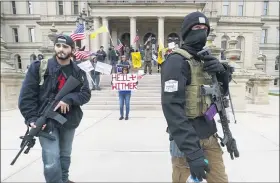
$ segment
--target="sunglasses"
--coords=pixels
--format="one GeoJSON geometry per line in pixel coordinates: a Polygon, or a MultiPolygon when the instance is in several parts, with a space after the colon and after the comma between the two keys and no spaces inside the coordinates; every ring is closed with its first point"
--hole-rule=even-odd
{"type": "Polygon", "coordinates": [[[62,47],[66,49],[70,47],[69,45],[61,43],[56,43],[55,46],[59,48],[62,47]]]}

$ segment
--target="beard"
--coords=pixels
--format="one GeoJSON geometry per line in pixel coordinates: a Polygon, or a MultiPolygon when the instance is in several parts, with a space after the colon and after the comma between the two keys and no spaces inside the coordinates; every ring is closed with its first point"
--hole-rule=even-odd
{"type": "Polygon", "coordinates": [[[66,54],[62,52],[56,52],[56,57],[61,60],[66,60],[70,58],[71,57],[71,53],[66,54]]]}

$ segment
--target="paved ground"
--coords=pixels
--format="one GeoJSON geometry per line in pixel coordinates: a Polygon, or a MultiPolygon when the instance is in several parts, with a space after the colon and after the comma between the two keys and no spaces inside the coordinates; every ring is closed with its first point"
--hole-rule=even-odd
{"type": "MultiPolygon", "coordinates": [[[[170,161],[168,135],[165,133],[166,123],[161,111],[153,111],[149,112],[135,111],[131,111],[131,119],[128,121],[118,121],[119,116],[118,111],[87,111],[83,112],[85,117],[77,131],[74,143],[71,170],[71,179],[78,182],[161,182],[171,182],[171,165],[170,161]]],[[[238,124],[232,124],[232,131],[237,140],[241,157],[235,161],[230,160],[228,153],[224,153],[224,158],[230,182],[279,182],[279,97],[271,97],[271,104],[266,106],[260,106],[248,105],[247,109],[252,112],[237,113],[238,124]]],[[[28,155],[23,154],[18,160],[14,166],[9,165],[19,149],[20,139],[19,141],[18,136],[23,134],[26,130],[19,111],[1,112],[1,182],[43,182],[42,164],[40,156],[40,147],[38,142],[28,155]]]]}

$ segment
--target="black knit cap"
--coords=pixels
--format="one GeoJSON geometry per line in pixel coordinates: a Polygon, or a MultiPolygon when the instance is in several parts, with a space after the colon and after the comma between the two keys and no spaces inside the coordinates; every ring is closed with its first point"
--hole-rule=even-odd
{"type": "Polygon", "coordinates": [[[186,16],[185,17],[183,21],[181,29],[181,34],[183,39],[183,41],[193,26],[196,25],[200,24],[205,25],[208,27],[207,36],[209,35],[210,31],[210,27],[208,18],[202,13],[197,11],[198,12],[195,12],[191,13],[186,16]]]}
{"type": "Polygon", "coordinates": [[[63,43],[70,46],[70,47],[75,48],[75,44],[71,37],[67,35],[65,35],[61,34],[57,36],[55,41],[54,44],[59,43],[63,43]]]}

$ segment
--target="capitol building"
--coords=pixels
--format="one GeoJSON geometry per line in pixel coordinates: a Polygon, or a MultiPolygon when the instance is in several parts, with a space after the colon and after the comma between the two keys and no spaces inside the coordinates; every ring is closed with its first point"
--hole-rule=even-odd
{"type": "MultiPolygon", "coordinates": [[[[1,1],[1,36],[6,45],[6,49],[11,52],[11,59],[15,67],[19,70],[25,71],[27,66],[34,61],[34,55],[44,54],[44,49],[51,46],[50,34],[52,29],[56,29],[58,33],[70,34],[76,27],[77,18],[81,13],[86,26],[87,39],[76,43],[80,46],[86,46],[87,50],[97,51],[102,44],[106,52],[112,43],[115,47],[119,40],[125,45],[131,45],[135,48],[144,44],[151,34],[155,44],[161,39],[166,48],[169,39],[177,40],[178,44],[182,42],[181,37],[180,28],[183,17],[192,12],[197,11],[201,11],[210,19],[210,23],[216,36],[215,41],[215,45],[221,48],[221,52],[228,48],[228,41],[232,39],[238,40],[237,47],[242,50],[241,58],[238,64],[243,68],[248,69],[254,68],[260,54],[264,55],[264,71],[275,78],[273,84],[278,85],[279,79],[279,1],[231,1],[227,0],[221,1],[211,1],[199,0],[195,1],[181,0],[94,0],[84,1],[1,1]],[[102,26],[107,26],[110,33],[103,33],[99,35],[94,39],[89,39],[89,33],[97,29],[102,26]],[[136,35],[140,38],[137,44],[133,42],[136,35]]],[[[220,59],[224,59],[223,54],[221,54],[220,59]]]]}

